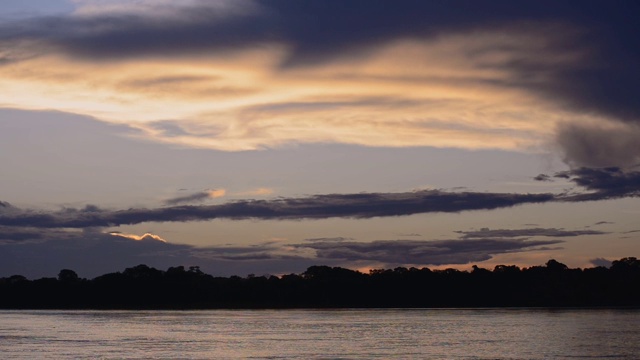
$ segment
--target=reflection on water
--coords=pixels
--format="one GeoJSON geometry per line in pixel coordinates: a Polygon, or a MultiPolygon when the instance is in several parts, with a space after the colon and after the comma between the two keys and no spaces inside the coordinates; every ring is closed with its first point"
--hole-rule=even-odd
{"type": "Polygon", "coordinates": [[[434,359],[494,359],[605,358],[636,359],[640,353],[637,335],[640,331],[640,310],[552,310],[530,309],[459,309],[393,310],[219,310],[205,311],[0,311],[0,353],[3,359],[71,358],[102,359],[223,359],[227,358],[316,359],[425,358],[434,359]]]}

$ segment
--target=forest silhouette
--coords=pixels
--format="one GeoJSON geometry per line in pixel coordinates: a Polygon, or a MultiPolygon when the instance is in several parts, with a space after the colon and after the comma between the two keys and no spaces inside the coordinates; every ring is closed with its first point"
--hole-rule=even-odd
{"type": "Polygon", "coordinates": [[[28,279],[19,275],[0,278],[0,308],[9,309],[183,309],[336,308],[390,308],[474,307],[640,307],[640,261],[633,256],[614,261],[610,267],[579,268],[571,269],[556,260],[550,260],[543,266],[520,268],[514,265],[498,265],[492,271],[474,265],[470,272],[453,269],[437,270],[398,267],[394,269],[378,269],[365,273],[338,267],[312,266],[302,273],[279,276],[216,277],[203,273],[197,265],[186,269],[182,266],[172,267],[165,271],[142,265],[90,279],[81,279],[73,270],[62,269],[57,278],[28,279]]]}

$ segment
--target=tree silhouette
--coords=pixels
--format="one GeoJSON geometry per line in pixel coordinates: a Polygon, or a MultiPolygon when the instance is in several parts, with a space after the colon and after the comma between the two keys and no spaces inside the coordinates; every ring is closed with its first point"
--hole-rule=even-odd
{"type": "Polygon", "coordinates": [[[80,280],[76,272],[72,270],[66,269],[64,269],[59,272],[58,277],[58,281],[65,282],[75,282],[80,280]]]}
{"type": "Polygon", "coordinates": [[[90,280],[80,279],[72,269],[62,269],[56,278],[29,280],[19,274],[0,279],[0,308],[44,309],[48,308],[137,309],[276,308],[385,307],[449,307],[542,306],[546,307],[605,306],[640,306],[640,261],[632,256],[611,262],[611,268],[599,267],[583,269],[571,269],[552,258],[543,266],[534,266],[522,269],[514,265],[498,265],[491,271],[474,265],[471,272],[454,269],[435,270],[399,267],[392,269],[373,269],[366,274],[345,268],[320,265],[310,267],[301,274],[291,274],[280,276],[214,277],[203,272],[196,266],[178,266],[162,271],[143,264],[126,269],[122,272],[105,274],[90,280]]]}

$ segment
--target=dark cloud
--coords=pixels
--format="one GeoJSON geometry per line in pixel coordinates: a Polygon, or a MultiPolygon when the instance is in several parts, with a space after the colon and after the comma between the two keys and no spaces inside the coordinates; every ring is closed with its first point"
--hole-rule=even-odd
{"type": "Polygon", "coordinates": [[[17,211],[18,209],[9,203],[7,202],[0,201],[0,214],[5,214],[17,211]]]}
{"type": "MultiPolygon", "coordinates": [[[[480,2],[471,0],[458,0],[443,2],[411,0],[393,3],[383,0],[314,0],[308,1],[256,0],[223,7],[219,2],[203,1],[171,8],[171,16],[159,15],[155,11],[126,13],[105,13],[81,16],[69,15],[25,19],[0,25],[0,40],[6,48],[15,48],[15,42],[35,42],[49,45],[44,51],[61,51],[74,56],[98,61],[136,57],[206,54],[213,56],[218,53],[258,46],[267,43],[283,44],[291,51],[284,60],[283,67],[310,65],[340,56],[362,55],[388,42],[403,39],[424,39],[450,33],[461,33],[489,29],[507,32],[510,26],[531,31],[547,32],[543,52],[527,53],[499,66],[513,70],[516,80],[502,85],[525,87],[553,101],[583,112],[597,112],[623,121],[640,122],[640,108],[636,96],[640,91],[640,72],[636,66],[640,61],[640,24],[635,17],[640,11],[640,3],[633,0],[606,2],[594,0],[574,1],[537,0],[480,2]],[[547,61],[549,53],[580,54],[584,56],[563,65],[547,61]]],[[[470,50],[467,57],[477,60],[480,55],[470,50]]]]}
{"type": "Polygon", "coordinates": [[[362,260],[380,262],[387,264],[427,264],[431,265],[454,264],[464,264],[483,261],[491,259],[493,255],[505,253],[526,251],[533,250],[540,246],[561,244],[562,240],[529,241],[521,239],[475,239],[473,240],[445,240],[431,241],[409,240],[396,240],[365,242],[318,242],[292,245],[298,247],[311,248],[315,250],[319,259],[327,259],[351,261],[358,261],[362,260]]]}
{"type": "Polygon", "coordinates": [[[0,227],[0,241],[5,242],[15,242],[28,240],[41,239],[43,238],[47,231],[46,229],[34,228],[8,227],[0,227]]]}
{"type": "Polygon", "coordinates": [[[30,237],[27,230],[20,229],[24,241],[0,242],[0,277],[20,274],[30,278],[55,277],[61,269],[73,269],[82,277],[89,278],[141,264],[165,269],[172,266],[198,266],[207,273],[224,276],[239,275],[243,276],[250,273],[273,274],[300,272],[315,263],[315,258],[287,254],[275,245],[265,244],[243,247],[222,247],[201,248],[188,245],[167,243],[150,234],[135,240],[120,234],[112,234],[93,229],[86,231],[45,230],[45,229],[33,230],[30,237]]]}
{"type": "Polygon", "coordinates": [[[553,181],[551,177],[551,176],[544,174],[540,174],[536,176],[533,179],[537,181],[553,181]]]}
{"type": "Polygon", "coordinates": [[[594,258],[596,259],[591,259],[590,262],[592,264],[595,266],[601,266],[609,268],[611,265],[612,263],[613,262],[604,258],[594,258]]]}
{"type": "MultiPolygon", "coordinates": [[[[316,195],[302,198],[280,198],[268,200],[240,200],[217,205],[179,205],[152,209],[132,208],[125,210],[106,210],[90,205],[82,209],[67,208],[56,212],[12,209],[0,213],[0,226],[11,227],[56,228],[73,228],[106,227],[136,224],[144,222],[179,222],[221,219],[240,220],[244,219],[283,220],[341,218],[366,218],[409,215],[425,213],[447,212],[451,213],[473,210],[490,210],[534,203],[590,201],[640,196],[640,171],[624,171],[618,168],[608,168],[600,169],[580,168],[556,173],[554,177],[567,179],[588,192],[555,194],[548,193],[534,194],[463,192],[446,192],[438,190],[428,190],[400,193],[373,193],[316,195]]],[[[173,203],[198,200],[205,194],[196,194],[173,199],[173,203]]]]}
{"type": "Polygon", "coordinates": [[[190,203],[199,202],[209,199],[211,195],[210,191],[203,191],[183,196],[171,198],[164,201],[165,204],[170,205],[174,205],[190,203]]]}
{"type": "Polygon", "coordinates": [[[55,276],[60,269],[73,267],[82,276],[96,276],[106,272],[116,271],[142,263],[158,265],[195,265],[189,254],[190,246],[169,244],[147,237],[140,240],[135,240],[93,231],[77,232],[53,231],[34,233],[34,239],[27,241],[8,243],[0,245],[0,275],[21,274],[30,277],[55,276]]]}
{"type": "Polygon", "coordinates": [[[615,222],[605,221],[599,221],[594,224],[594,226],[599,225],[604,225],[615,224],[615,222]]]}
{"type": "Polygon", "coordinates": [[[640,126],[632,124],[623,125],[610,128],[604,128],[600,126],[591,126],[575,124],[567,124],[559,128],[556,140],[563,154],[565,162],[574,167],[609,167],[613,166],[624,167],[632,167],[640,164],[640,144],[638,140],[640,136],[640,126]]]}
{"type": "Polygon", "coordinates": [[[580,201],[601,200],[628,197],[635,197],[640,196],[640,172],[636,171],[625,171],[616,167],[608,168],[582,168],[565,171],[555,174],[555,177],[568,179],[581,187],[591,192],[565,196],[560,200],[567,201],[580,201]]]}
{"type": "Polygon", "coordinates": [[[172,8],[172,16],[159,16],[152,11],[145,13],[98,14],[90,16],[50,16],[6,24],[1,32],[4,39],[33,39],[46,40],[71,53],[96,59],[208,52],[248,47],[267,42],[277,42],[289,45],[292,50],[288,63],[295,64],[313,62],[357,50],[365,50],[389,41],[405,38],[420,38],[438,35],[445,31],[469,29],[485,24],[534,19],[549,20],[573,15],[576,9],[558,5],[552,1],[529,1],[515,6],[505,1],[485,3],[463,0],[444,5],[436,3],[411,0],[389,6],[388,1],[378,0],[363,1],[353,0],[306,1],[302,3],[277,0],[259,0],[252,2],[243,2],[244,10],[204,1],[186,6],[172,8]]]}
{"type": "Polygon", "coordinates": [[[30,277],[54,276],[61,268],[72,268],[82,276],[90,277],[141,264],[162,268],[181,265],[187,266],[198,265],[205,271],[228,276],[260,271],[271,273],[299,272],[307,267],[318,263],[347,266],[364,265],[374,263],[401,265],[419,264],[423,265],[462,264],[487,260],[497,254],[536,250],[549,250],[548,245],[562,244],[561,240],[530,241],[523,239],[504,239],[440,240],[436,241],[418,240],[387,240],[368,242],[357,242],[344,237],[311,239],[302,243],[290,244],[276,241],[244,246],[221,246],[201,247],[163,242],[158,236],[150,234],[133,239],[128,235],[117,233],[105,233],[98,229],[90,229],[82,231],[34,229],[20,229],[25,240],[0,244],[0,276],[20,274],[30,277]]]}
{"type": "Polygon", "coordinates": [[[299,252],[293,252],[290,250],[284,250],[285,246],[279,243],[267,243],[245,246],[217,246],[197,249],[194,253],[194,256],[204,259],[215,260],[253,261],[276,260],[296,260],[312,258],[314,256],[304,255],[299,252]]]}
{"type": "Polygon", "coordinates": [[[539,236],[550,237],[572,237],[586,235],[595,235],[608,234],[606,232],[591,230],[568,230],[553,228],[538,228],[516,229],[495,229],[483,228],[478,231],[456,231],[456,233],[462,234],[462,239],[491,238],[504,238],[527,237],[539,236]]]}
{"type": "Polygon", "coordinates": [[[98,210],[94,207],[88,207],[80,210],[68,209],[56,212],[44,212],[26,211],[0,216],[0,226],[21,226],[55,228],[75,228],[116,226],[146,222],[189,221],[220,219],[251,219],[278,220],[342,218],[365,218],[407,215],[438,212],[457,212],[471,210],[488,210],[515,206],[520,204],[549,202],[554,199],[554,194],[524,194],[461,192],[451,193],[434,190],[425,190],[405,193],[373,193],[316,195],[304,198],[284,198],[269,200],[249,200],[230,202],[221,205],[195,206],[176,206],[152,209],[143,208],[114,211],[98,210]]]}

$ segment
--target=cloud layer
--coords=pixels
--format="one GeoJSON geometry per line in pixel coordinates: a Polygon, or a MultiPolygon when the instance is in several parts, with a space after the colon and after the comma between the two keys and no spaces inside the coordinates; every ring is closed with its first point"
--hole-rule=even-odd
{"type": "Polygon", "coordinates": [[[552,228],[536,228],[514,229],[495,229],[483,228],[478,231],[456,231],[462,235],[460,239],[475,239],[498,238],[535,237],[533,236],[556,237],[572,237],[586,235],[598,235],[607,234],[606,232],[591,230],[568,230],[552,228]]]}
{"type": "Polygon", "coordinates": [[[467,264],[473,262],[479,262],[491,259],[494,255],[512,252],[518,252],[532,250],[549,250],[544,246],[561,244],[561,240],[540,240],[530,241],[519,239],[476,239],[472,240],[449,240],[427,241],[408,240],[376,241],[367,243],[357,242],[318,242],[296,245],[294,246],[316,249],[318,259],[328,259],[348,261],[359,261],[376,262],[386,264],[429,264],[433,265],[454,264],[467,264]]]}
{"type": "Polygon", "coordinates": [[[629,144],[633,136],[620,132],[600,134],[576,124],[637,126],[640,110],[634,94],[640,93],[638,22],[629,16],[640,10],[636,1],[624,1],[614,4],[586,0],[580,7],[554,1],[523,1],[517,7],[506,1],[485,2],[455,1],[444,6],[433,2],[407,1],[389,6],[388,1],[314,1],[302,3],[274,0],[156,2],[94,1],[77,1],[77,10],[71,14],[25,19],[0,24],[0,85],[4,105],[30,109],[51,108],[90,115],[107,121],[124,122],[141,130],[144,138],[185,146],[232,150],[262,149],[294,143],[338,142],[371,146],[423,146],[538,150],[555,137],[570,164],[578,166],[621,166],[638,161],[638,150],[623,152],[613,136],[629,144]]]}
{"type": "Polygon", "coordinates": [[[445,212],[457,212],[471,210],[488,210],[530,203],[543,203],[555,199],[553,194],[524,194],[459,192],[455,193],[436,190],[424,190],[404,193],[374,193],[317,195],[304,198],[284,198],[268,200],[248,200],[229,202],[220,205],[182,206],[174,206],[152,209],[136,208],[114,211],[100,209],[94,206],[88,206],[83,209],[66,209],[55,212],[24,211],[0,216],[0,226],[21,226],[51,228],[72,228],[105,227],[135,224],[146,222],[178,222],[220,219],[247,219],[280,220],[341,218],[365,218],[409,215],[422,213],[445,212]]]}
{"type": "Polygon", "coordinates": [[[0,227],[0,237],[13,239],[0,244],[0,276],[20,274],[30,277],[54,276],[61,268],[72,268],[84,276],[90,277],[143,263],[152,266],[163,268],[174,266],[200,266],[204,271],[219,275],[244,275],[251,272],[262,271],[272,274],[298,272],[311,265],[326,264],[346,266],[392,266],[462,264],[485,261],[500,254],[558,249],[550,246],[562,244],[562,239],[534,240],[507,238],[495,238],[444,240],[387,240],[360,242],[345,238],[328,238],[296,243],[277,241],[242,246],[232,245],[201,247],[168,243],[157,235],[147,233],[142,235],[115,233],[105,233],[97,229],[80,231],[37,229],[20,232],[0,227]]]}

